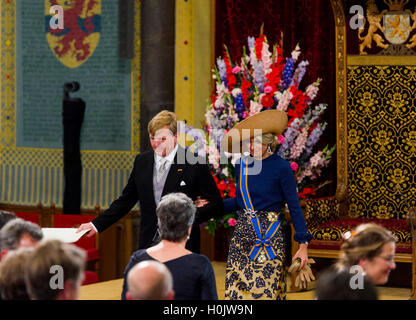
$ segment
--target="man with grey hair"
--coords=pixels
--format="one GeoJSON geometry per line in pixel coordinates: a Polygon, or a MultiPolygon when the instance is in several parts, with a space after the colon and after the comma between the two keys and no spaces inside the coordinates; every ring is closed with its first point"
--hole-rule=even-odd
{"type": "Polygon", "coordinates": [[[0,231],[0,241],[1,259],[5,256],[7,252],[11,250],[15,250],[22,247],[32,247],[36,246],[39,241],[43,238],[43,234],[41,228],[37,225],[31,222],[18,218],[16,218],[6,223],[4,227],[0,231]]]}
{"type": "Polygon", "coordinates": [[[17,218],[15,214],[12,212],[0,210],[0,230],[2,229],[5,224],[11,220],[15,219],[17,218]]]}
{"type": "Polygon", "coordinates": [[[126,294],[126,298],[129,300],[173,300],[174,296],[172,275],[168,268],[162,263],[155,261],[142,261],[133,267],[128,273],[127,279],[129,288],[126,294]]]}

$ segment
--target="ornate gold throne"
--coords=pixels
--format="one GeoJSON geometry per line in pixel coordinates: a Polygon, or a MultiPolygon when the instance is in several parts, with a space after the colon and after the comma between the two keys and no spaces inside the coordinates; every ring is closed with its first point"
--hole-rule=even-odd
{"type": "Polygon", "coordinates": [[[373,222],[383,225],[397,237],[396,248],[396,262],[412,263],[412,291],[411,296],[415,299],[415,249],[408,217],[408,204],[415,206],[416,194],[416,54],[406,56],[378,55],[347,55],[346,30],[348,26],[342,1],[332,0],[332,5],[336,23],[337,84],[337,185],[336,194],[330,197],[306,201],[304,205],[304,213],[308,229],[313,236],[308,248],[309,257],[338,258],[343,233],[362,223],[373,222]]]}

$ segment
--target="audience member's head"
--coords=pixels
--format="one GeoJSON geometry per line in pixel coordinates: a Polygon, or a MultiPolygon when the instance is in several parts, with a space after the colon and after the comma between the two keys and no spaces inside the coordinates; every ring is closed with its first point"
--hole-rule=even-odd
{"type": "Polygon", "coordinates": [[[34,250],[32,258],[26,269],[25,278],[28,292],[32,300],[74,300],[78,299],[79,291],[83,278],[83,272],[85,268],[86,258],[86,253],[81,249],[73,245],[62,242],[58,240],[50,240],[39,243],[34,250]]]}
{"type": "Polygon", "coordinates": [[[8,221],[0,231],[0,243],[1,257],[3,257],[7,252],[11,250],[15,250],[22,247],[34,247],[43,237],[42,229],[37,225],[31,222],[18,218],[8,221]]]}
{"type": "Polygon", "coordinates": [[[129,272],[127,278],[129,291],[126,294],[127,299],[132,300],[172,300],[174,296],[172,275],[168,268],[162,263],[150,260],[148,261],[143,261],[134,266],[129,272]]]}
{"type": "Polygon", "coordinates": [[[6,211],[1,211],[0,209],[0,230],[2,229],[5,224],[9,221],[13,219],[16,219],[16,215],[12,212],[6,211]]]}
{"type": "Polygon", "coordinates": [[[21,248],[16,250],[8,252],[5,256],[0,265],[0,291],[2,299],[7,300],[29,300],[30,298],[27,292],[24,275],[25,273],[25,269],[32,256],[33,252],[33,248],[21,248]]]}
{"type": "Polygon", "coordinates": [[[350,272],[347,270],[342,270],[331,268],[320,275],[317,282],[316,293],[316,300],[377,300],[378,298],[377,290],[370,280],[362,274],[354,272],[350,272]]]}
{"type": "Polygon", "coordinates": [[[387,283],[390,272],[396,268],[394,260],[395,254],[395,238],[390,231],[381,226],[371,223],[360,225],[352,232],[346,236],[341,247],[341,255],[337,265],[341,269],[349,270],[351,266],[359,265],[373,284],[379,285],[387,283]]]}
{"type": "Polygon", "coordinates": [[[189,197],[182,193],[171,193],[163,196],[157,208],[156,212],[158,219],[159,231],[162,240],[166,240],[174,242],[180,242],[184,240],[189,236],[194,219],[196,208],[193,202],[189,197]]]}

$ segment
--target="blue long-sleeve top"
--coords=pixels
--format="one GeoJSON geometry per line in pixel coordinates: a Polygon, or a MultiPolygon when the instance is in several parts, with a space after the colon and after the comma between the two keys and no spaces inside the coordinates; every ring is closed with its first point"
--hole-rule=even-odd
{"type": "MultiPolygon", "coordinates": [[[[253,206],[255,211],[272,211],[279,212],[283,205],[287,203],[294,226],[296,231],[294,237],[295,241],[302,243],[310,241],[313,236],[307,230],[304,217],[300,205],[297,193],[296,181],[292,170],[288,162],[276,154],[274,154],[261,161],[261,171],[257,174],[247,176],[247,180],[248,188],[253,206]]],[[[235,167],[236,177],[236,197],[230,198],[224,200],[224,212],[228,213],[245,208],[239,186],[240,180],[240,162],[237,162],[235,167]]],[[[259,164],[252,164],[251,166],[259,164]]]]}

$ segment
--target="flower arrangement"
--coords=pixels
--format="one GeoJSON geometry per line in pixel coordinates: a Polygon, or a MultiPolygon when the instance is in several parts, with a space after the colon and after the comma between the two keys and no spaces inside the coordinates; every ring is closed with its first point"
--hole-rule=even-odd
{"type": "MultiPolygon", "coordinates": [[[[289,57],[284,59],[281,42],[270,47],[265,36],[262,32],[258,38],[248,37],[248,53],[244,47],[243,55],[239,64],[232,62],[228,51],[225,46],[224,58],[217,58],[217,65],[213,71],[213,77],[216,82],[215,90],[207,107],[205,117],[206,123],[204,129],[209,138],[207,153],[213,176],[223,198],[235,196],[235,180],[234,165],[239,156],[227,154],[230,161],[224,164],[220,159],[220,145],[225,133],[229,131],[235,124],[248,117],[264,110],[271,109],[283,110],[287,113],[289,121],[285,131],[279,138],[278,154],[289,162],[296,178],[299,198],[306,199],[314,196],[316,190],[330,182],[324,182],[315,187],[314,181],[320,176],[322,168],[326,167],[330,161],[335,146],[314,152],[314,148],[328,124],[320,122],[320,118],[327,106],[323,104],[313,105],[312,102],[317,95],[321,79],[307,86],[303,93],[298,87],[304,76],[308,65],[308,61],[298,61],[301,52],[298,44],[289,57]]],[[[214,233],[217,226],[222,225],[226,227],[235,225],[235,213],[218,219],[213,219],[206,223],[205,227],[210,233],[214,233]]]]}

